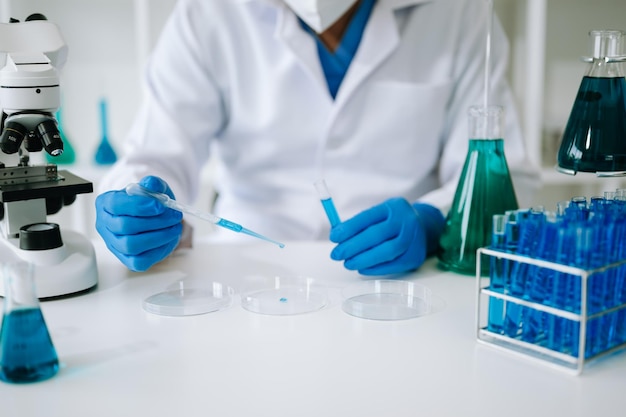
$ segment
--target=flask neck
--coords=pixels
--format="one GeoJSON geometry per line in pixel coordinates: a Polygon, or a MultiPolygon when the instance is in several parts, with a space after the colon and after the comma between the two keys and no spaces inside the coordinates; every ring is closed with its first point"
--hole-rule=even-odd
{"type": "Polygon", "coordinates": [[[4,313],[7,314],[14,310],[30,308],[39,308],[39,301],[36,294],[34,279],[34,266],[30,263],[24,261],[20,261],[3,265],[5,295],[4,308],[4,313]]]}
{"type": "Polygon", "coordinates": [[[626,37],[626,32],[619,30],[593,30],[589,32],[591,56],[583,58],[583,60],[590,63],[586,76],[601,78],[606,78],[623,77],[624,73],[621,62],[626,61],[626,55],[623,50],[626,37]]]}
{"type": "Polygon", "coordinates": [[[610,62],[604,58],[593,58],[589,66],[585,75],[590,77],[599,78],[617,78],[626,76],[625,75],[622,62],[610,62]]]}
{"type": "Polygon", "coordinates": [[[471,106],[468,112],[468,116],[469,138],[472,140],[483,139],[488,140],[499,139],[503,139],[504,123],[504,108],[501,106],[492,106],[488,107],[478,106],[471,106]]]}

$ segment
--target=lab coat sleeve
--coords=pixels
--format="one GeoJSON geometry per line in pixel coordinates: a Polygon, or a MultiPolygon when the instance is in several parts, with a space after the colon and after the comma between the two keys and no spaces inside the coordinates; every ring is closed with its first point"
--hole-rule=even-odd
{"type": "MultiPolygon", "coordinates": [[[[443,133],[443,145],[438,170],[441,187],[422,196],[419,200],[439,208],[445,215],[450,208],[466,156],[468,147],[468,110],[470,106],[484,104],[484,95],[486,31],[489,15],[486,8],[469,7],[464,13],[467,15],[459,29],[459,37],[454,81],[455,87],[448,104],[446,127],[443,133]]],[[[531,163],[523,140],[516,108],[512,93],[506,79],[506,71],[508,63],[508,41],[497,17],[494,15],[491,50],[489,105],[502,105],[505,110],[505,154],[518,199],[520,207],[529,206],[539,185],[538,169],[531,163]]]]}
{"type": "Polygon", "coordinates": [[[217,53],[211,49],[211,19],[207,18],[208,6],[200,2],[181,0],[177,4],[165,27],[148,63],[143,86],[144,96],[142,105],[123,145],[123,155],[102,180],[99,188],[101,192],[112,189],[120,189],[130,182],[135,181],[146,175],[155,175],[164,179],[170,186],[179,201],[193,202],[197,195],[201,169],[210,156],[211,139],[216,137],[225,124],[226,112],[222,93],[214,74],[217,53]]]}

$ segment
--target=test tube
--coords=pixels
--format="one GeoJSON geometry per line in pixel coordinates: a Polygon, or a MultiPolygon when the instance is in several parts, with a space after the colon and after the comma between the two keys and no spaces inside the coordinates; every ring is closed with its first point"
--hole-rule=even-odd
{"type": "MultiPolygon", "coordinates": [[[[489,302],[488,329],[493,332],[500,333],[502,332],[504,317],[504,301],[496,297],[490,297],[489,302]]],[[[494,250],[505,250],[506,246],[506,237],[507,215],[497,214],[493,216],[492,239],[491,245],[494,250]]],[[[491,257],[490,274],[490,289],[502,293],[504,292],[504,287],[506,259],[491,257]]]]}
{"type": "MultiPolygon", "coordinates": [[[[544,211],[543,207],[537,207],[526,211],[518,211],[519,237],[517,248],[517,253],[524,256],[535,257],[537,252],[537,246],[541,226],[544,220],[544,211]]],[[[510,289],[513,296],[521,298],[527,296],[527,278],[535,268],[525,263],[517,262],[512,265],[510,284],[510,289]]],[[[508,303],[504,326],[504,330],[507,335],[511,337],[516,337],[523,326],[524,320],[527,314],[527,308],[519,304],[513,303],[508,303]]]]}
{"type": "Polygon", "coordinates": [[[325,180],[321,179],[314,182],[314,185],[317,191],[323,207],[332,228],[341,223],[341,221],[338,214],[331,196],[326,185],[325,180]]]}
{"type": "MultiPolygon", "coordinates": [[[[525,297],[532,301],[543,304],[549,303],[552,292],[552,287],[555,282],[555,277],[556,271],[546,268],[537,266],[528,269],[528,273],[529,277],[526,281],[526,286],[525,297]]],[[[537,233],[538,243],[533,257],[549,261],[555,261],[556,256],[555,251],[555,242],[557,239],[559,224],[555,213],[547,212],[544,216],[537,233]]],[[[528,342],[536,343],[544,334],[548,320],[547,314],[531,307],[528,312],[522,330],[522,339],[528,342]]]]}

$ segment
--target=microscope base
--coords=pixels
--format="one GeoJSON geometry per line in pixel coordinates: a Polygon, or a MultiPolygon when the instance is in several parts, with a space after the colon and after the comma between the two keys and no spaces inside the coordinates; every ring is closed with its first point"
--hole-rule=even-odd
{"type": "MultiPolygon", "coordinates": [[[[84,291],[96,286],[98,281],[98,276],[95,251],[90,241],[84,236],[73,231],[62,231],[62,237],[64,245],[64,258],[52,264],[46,262],[42,263],[37,260],[46,259],[44,252],[49,251],[28,251],[20,249],[18,239],[0,240],[0,263],[10,262],[19,258],[33,263],[35,267],[35,284],[38,298],[47,298],[68,295],[84,291]]],[[[0,296],[4,296],[4,286],[0,284],[0,296]]]]}

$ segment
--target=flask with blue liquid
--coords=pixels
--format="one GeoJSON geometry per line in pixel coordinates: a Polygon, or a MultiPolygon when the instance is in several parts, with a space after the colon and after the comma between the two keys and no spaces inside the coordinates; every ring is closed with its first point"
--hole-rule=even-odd
{"type": "Polygon", "coordinates": [[[36,293],[34,282],[33,264],[22,261],[4,264],[2,270],[4,276],[5,294],[2,324],[0,332],[0,380],[12,383],[27,383],[41,381],[52,377],[58,372],[59,366],[58,356],[54,347],[43,316],[36,293]]]}
{"type": "Polygon", "coordinates": [[[114,164],[117,160],[117,155],[109,139],[108,131],[107,102],[103,97],[99,103],[101,127],[101,139],[94,156],[94,161],[99,165],[109,165],[114,164]]]}
{"type": "Polygon", "coordinates": [[[595,173],[600,176],[611,176],[626,175],[626,80],[622,66],[626,59],[626,55],[623,50],[626,37],[626,32],[619,30],[594,30],[589,33],[593,55],[582,59],[590,64],[582,80],[569,117],[558,153],[558,171],[575,175],[578,171],[595,173]]]}

